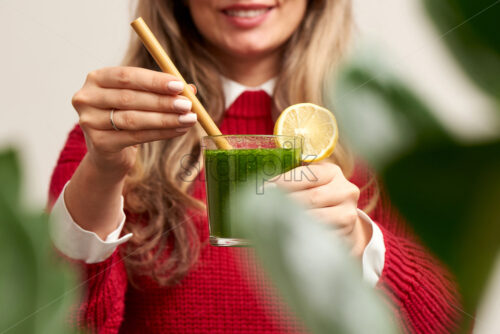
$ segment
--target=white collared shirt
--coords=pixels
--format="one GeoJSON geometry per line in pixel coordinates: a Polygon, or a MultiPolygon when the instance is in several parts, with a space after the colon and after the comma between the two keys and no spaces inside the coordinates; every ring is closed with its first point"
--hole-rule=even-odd
{"type": "MultiPolygon", "coordinates": [[[[103,241],[96,233],[82,229],[72,218],[64,201],[64,195],[66,188],[70,181],[68,181],[54,205],[51,213],[50,226],[50,233],[54,244],[59,251],[70,258],[83,261],[90,264],[103,261],[109,257],[119,245],[125,243],[132,237],[131,233],[120,237],[126,218],[123,209],[123,196],[121,210],[122,216],[115,230],[108,235],[103,241]]],[[[370,284],[374,286],[381,276],[385,260],[385,248],[383,235],[380,229],[370,218],[366,213],[358,209],[358,213],[363,223],[372,225],[372,236],[363,253],[362,260],[363,277],[370,284]]],[[[222,82],[225,98],[225,105],[226,111],[244,91],[252,91],[263,90],[272,97],[276,80],[272,79],[256,87],[247,87],[222,76],[222,82]]]]}
{"type": "Polygon", "coordinates": [[[225,110],[227,110],[242,93],[246,91],[257,91],[262,90],[266,92],[269,96],[273,96],[274,89],[276,81],[276,78],[273,78],[258,86],[253,87],[245,86],[239,83],[229,79],[225,77],[221,77],[222,85],[224,93],[225,99],[225,110]]]}

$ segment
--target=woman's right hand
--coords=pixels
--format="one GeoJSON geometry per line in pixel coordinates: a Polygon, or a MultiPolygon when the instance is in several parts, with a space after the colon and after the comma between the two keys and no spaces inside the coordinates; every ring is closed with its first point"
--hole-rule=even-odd
{"type": "Polygon", "coordinates": [[[79,115],[79,123],[84,133],[89,157],[97,169],[105,173],[110,172],[124,176],[135,163],[136,149],[137,144],[172,138],[186,133],[196,122],[196,114],[191,112],[192,102],[180,95],[184,88],[184,83],[172,75],[136,67],[113,67],[100,69],[89,73],[83,87],[73,96],[72,103],[79,115]],[[113,122],[120,131],[115,130],[112,126],[109,115],[114,108],[113,122]]]}

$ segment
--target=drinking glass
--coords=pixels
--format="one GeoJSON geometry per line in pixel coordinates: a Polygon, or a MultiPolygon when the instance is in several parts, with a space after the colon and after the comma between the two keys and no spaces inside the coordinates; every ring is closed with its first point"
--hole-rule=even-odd
{"type": "Polygon", "coordinates": [[[303,138],[299,136],[252,135],[226,135],[222,136],[206,136],[202,138],[201,146],[204,158],[208,216],[210,236],[210,244],[216,246],[246,246],[250,243],[235,232],[235,225],[241,210],[235,200],[235,193],[246,186],[251,185],[257,195],[263,194],[265,182],[278,175],[286,172],[300,165],[303,138]],[[217,147],[217,137],[224,137],[234,149],[224,150],[217,147]]]}

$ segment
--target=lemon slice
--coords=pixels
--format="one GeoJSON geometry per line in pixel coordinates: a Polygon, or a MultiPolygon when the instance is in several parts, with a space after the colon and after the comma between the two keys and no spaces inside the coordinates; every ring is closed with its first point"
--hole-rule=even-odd
{"type": "Polygon", "coordinates": [[[274,135],[298,136],[302,136],[304,139],[302,150],[302,161],[307,162],[319,161],[331,155],[338,141],[338,128],[336,120],[332,112],[320,106],[310,103],[302,103],[290,106],[283,111],[277,120],[274,129],[274,135]]]}

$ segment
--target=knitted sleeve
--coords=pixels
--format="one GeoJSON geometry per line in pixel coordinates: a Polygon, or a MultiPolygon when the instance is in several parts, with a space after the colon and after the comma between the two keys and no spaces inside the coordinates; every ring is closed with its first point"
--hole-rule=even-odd
{"type": "Polygon", "coordinates": [[[405,238],[397,236],[386,229],[382,228],[386,247],[385,265],[378,286],[389,297],[400,320],[405,330],[411,333],[454,333],[460,316],[459,310],[461,306],[458,300],[456,288],[448,273],[430,255],[422,246],[405,238]]]}
{"type": "Polygon", "coordinates": [[[436,259],[419,243],[409,227],[404,221],[390,206],[387,200],[383,194],[380,203],[373,213],[373,218],[378,224],[382,231],[386,248],[384,268],[377,287],[381,289],[389,299],[392,304],[394,311],[398,316],[405,331],[411,333],[450,333],[455,332],[461,315],[459,311],[461,307],[456,285],[452,277],[441,263],[436,259]]]}
{"type": "MultiPolygon", "coordinates": [[[[83,295],[72,320],[76,327],[92,332],[107,333],[118,333],[121,322],[122,324],[125,302],[125,294],[127,286],[127,277],[125,267],[118,251],[116,250],[111,256],[102,262],[87,264],[82,261],[69,261],[76,262],[83,284],[83,295]]],[[[83,133],[77,124],[70,133],[52,175],[49,192],[49,208],[51,208],[61,192],[65,184],[72,176],[81,161],[87,152],[83,133]]]]}
{"type": "Polygon", "coordinates": [[[445,267],[421,244],[409,225],[392,206],[386,193],[382,187],[374,182],[373,173],[361,162],[356,162],[356,169],[351,181],[360,187],[361,193],[359,207],[363,209],[373,203],[373,199],[377,199],[376,206],[367,213],[379,227],[382,232],[385,246],[385,255],[384,266],[377,287],[384,292],[404,332],[409,333],[454,333],[461,316],[461,304],[455,281],[445,267]]]}

